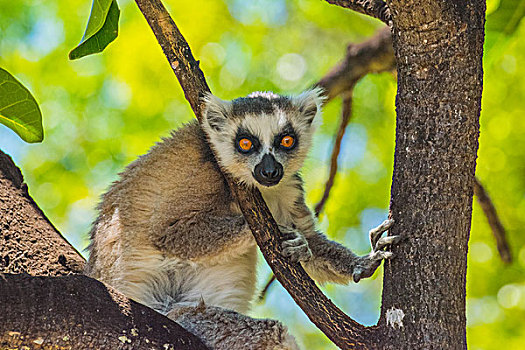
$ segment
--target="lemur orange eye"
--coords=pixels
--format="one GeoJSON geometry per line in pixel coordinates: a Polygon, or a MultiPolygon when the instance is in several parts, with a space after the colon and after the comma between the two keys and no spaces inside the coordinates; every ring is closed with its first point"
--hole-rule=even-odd
{"type": "Polygon", "coordinates": [[[246,138],[243,138],[239,140],[239,145],[240,149],[244,151],[248,151],[252,148],[253,144],[252,141],[246,138]]]}
{"type": "Polygon", "coordinates": [[[280,145],[286,148],[290,148],[294,145],[295,141],[293,137],[288,135],[289,136],[284,136],[281,140],[281,141],[280,145]]]}

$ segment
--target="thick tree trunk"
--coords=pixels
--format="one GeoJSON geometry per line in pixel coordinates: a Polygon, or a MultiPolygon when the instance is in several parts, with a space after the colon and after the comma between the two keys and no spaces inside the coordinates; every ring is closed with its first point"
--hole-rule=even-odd
{"type": "Polygon", "coordinates": [[[478,141],[482,83],[482,59],[485,7],[484,1],[461,1],[443,0],[407,1],[393,0],[389,3],[394,20],[393,39],[398,71],[397,121],[394,175],[392,189],[391,214],[396,221],[393,233],[405,236],[406,240],[395,249],[396,258],[385,265],[382,311],[380,321],[382,349],[466,349],[465,289],[468,239],[470,230],[474,179],[478,141]]]}

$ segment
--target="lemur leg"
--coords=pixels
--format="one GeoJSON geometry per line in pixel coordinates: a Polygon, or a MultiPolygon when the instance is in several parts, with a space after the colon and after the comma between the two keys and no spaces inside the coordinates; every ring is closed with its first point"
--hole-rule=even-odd
{"type": "Polygon", "coordinates": [[[294,338],[289,333],[286,327],[276,320],[266,319],[255,319],[236,312],[234,311],[201,303],[200,305],[190,307],[184,306],[172,310],[167,316],[175,321],[187,330],[200,338],[210,349],[218,350],[299,350],[294,338]]]}

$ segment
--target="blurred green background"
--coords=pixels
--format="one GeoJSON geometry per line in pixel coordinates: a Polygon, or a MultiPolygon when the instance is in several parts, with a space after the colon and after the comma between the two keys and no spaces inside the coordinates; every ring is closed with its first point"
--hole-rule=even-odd
{"type": "MultiPolygon", "coordinates": [[[[0,0],[0,64],[30,89],[42,107],[45,138],[42,144],[25,144],[10,130],[0,124],[0,148],[12,156],[23,171],[30,193],[54,224],[80,252],[87,246],[87,235],[99,197],[125,165],[143,153],[170,130],[193,118],[177,81],[146,22],[132,0],[120,0],[121,14],[119,37],[102,53],[70,62],[67,54],[81,40],[91,7],[90,1],[28,0],[0,0]]],[[[484,62],[485,71],[479,156],[477,174],[493,199],[507,231],[515,260],[509,267],[500,262],[493,237],[479,206],[475,202],[468,262],[468,340],[470,349],[525,349],[525,238],[521,229],[525,224],[525,67],[525,24],[490,15],[487,23],[496,29],[487,32],[484,62]]],[[[365,40],[382,26],[380,22],[316,0],[204,0],[184,1],[166,0],[166,4],[201,64],[213,93],[226,99],[245,95],[254,90],[271,90],[281,93],[297,93],[319,79],[343,57],[347,43],[365,40]]],[[[392,75],[387,73],[365,77],[355,88],[353,117],[344,139],[340,160],[340,171],[319,225],[330,235],[361,254],[368,252],[367,231],[387,216],[393,162],[395,117],[394,106],[396,83],[392,75]]],[[[274,283],[264,303],[255,304],[252,315],[276,318],[287,324],[305,349],[335,349],[323,334],[312,325],[279,284],[274,283]]],[[[328,172],[328,160],[340,113],[340,100],[335,100],[326,106],[314,147],[304,169],[309,204],[314,205],[320,198],[328,172]]],[[[324,286],[324,290],[343,310],[362,323],[372,326],[379,317],[382,271],[372,278],[349,286],[324,286]]],[[[261,287],[271,275],[266,263],[261,262],[259,271],[261,287]]],[[[488,13],[495,13],[502,4],[494,0],[488,2],[488,13]]]]}

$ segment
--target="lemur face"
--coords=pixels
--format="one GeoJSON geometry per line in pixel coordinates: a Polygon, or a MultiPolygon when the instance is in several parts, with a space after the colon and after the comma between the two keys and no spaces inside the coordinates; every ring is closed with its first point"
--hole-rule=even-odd
{"type": "Polygon", "coordinates": [[[296,97],[286,97],[267,92],[255,92],[243,98],[239,98],[232,101],[223,101],[211,95],[206,96],[206,104],[204,130],[208,136],[223,168],[238,181],[263,188],[278,185],[282,180],[295,174],[301,167],[310,147],[313,129],[312,122],[315,116],[319,113],[322,100],[320,88],[306,92],[296,97]]]}

